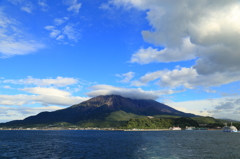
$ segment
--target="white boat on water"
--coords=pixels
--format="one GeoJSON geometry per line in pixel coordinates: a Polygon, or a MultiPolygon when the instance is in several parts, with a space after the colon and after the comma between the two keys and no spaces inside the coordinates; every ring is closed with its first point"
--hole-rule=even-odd
{"type": "Polygon", "coordinates": [[[178,126],[179,127],[170,127],[169,130],[180,130],[182,129],[178,126]]]}
{"type": "Polygon", "coordinates": [[[196,128],[194,127],[190,127],[186,126],[185,130],[194,130],[196,128]]]}
{"type": "Polygon", "coordinates": [[[238,132],[237,128],[234,126],[232,126],[232,122],[230,127],[226,125],[228,124],[226,122],[225,125],[222,130],[224,132],[238,132]]]}

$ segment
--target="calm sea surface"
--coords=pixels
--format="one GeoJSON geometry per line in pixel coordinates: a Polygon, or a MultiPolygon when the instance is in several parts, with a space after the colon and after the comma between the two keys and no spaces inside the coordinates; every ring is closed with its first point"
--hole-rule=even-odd
{"type": "Polygon", "coordinates": [[[61,158],[65,159],[96,158],[112,159],[121,158],[145,159],[152,158],[167,158],[171,159],[184,158],[182,159],[188,158],[192,159],[207,158],[240,159],[240,133],[224,133],[220,131],[137,131],[133,132],[125,131],[89,131],[75,130],[66,131],[68,130],[56,131],[20,131],[0,131],[0,158],[23,159],[49,159],[47,158],[56,159],[61,158]]]}

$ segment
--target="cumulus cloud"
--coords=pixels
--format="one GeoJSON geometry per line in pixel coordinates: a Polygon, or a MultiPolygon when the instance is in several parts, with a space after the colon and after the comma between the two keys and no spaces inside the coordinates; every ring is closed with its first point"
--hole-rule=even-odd
{"type": "Polygon", "coordinates": [[[73,24],[70,24],[66,25],[63,29],[63,34],[65,34],[68,38],[69,39],[74,41],[77,42],[80,37],[80,34],[78,30],[76,30],[73,24]]]}
{"type": "Polygon", "coordinates": [[[62,27],[58,26],[62,24],[68,19],[66,16],[65,18],[59,19],[54,19],[55,26],[49,25],[44,27],[45,29],[50,31],[50,35],[49,33],[50,38],[53,38],[59,41],[60,40],[64,39],[64,37],[66,37],[70,40],[75,41],[73,42],[78,42],[79,38],[80,40],[81,35],[80,30],[77,30],[75,26],[77,25],[69,23],[64,26],[60,26],[62,27]]]}
{"type": "Polygon", "coordinates": [[[175,93],[183,91],[184,90],[166,90],[150,91],[146,91],[140,88],[137,89],[133,88],[124,88],[107,85],[96,85],[89,88],[93,91],[86,93],[88,96],[93,97],[101,95],[110,95],[114,94],[115,95],[119,95],[123,97],[135,99],[151,99],[155,100],[159,98],[160,95],[172,94],[175,93]]]}
{"type": "Polygon", "coordinates": [[[67,19],[61,18],[55,18],[54,21],[55,26],[56,25],[60,25],[64,23],[66,20],[67,19]]]}
{"type": "MultiPolygon", "coordinates": [[[[79,42],[78,41],[81,37],[81,30],[77,28],[78,23],[70,23],[68,22],[69,18],[68,16],[65,16],[61,18],[55,18],[53,21],[53,25],[48,25],[44,27],[47,30],[51,32],[49,34],[50,38],[56,39],[58,44],[69,44],[69,42],[67,40],[75,42],[79,42]]],[[[76,14],[78,13],[81,6],[81,3],[78,3],[77,0],[63,0],[63,4],[71,6],[67,9],[70,11],[72,11],[76,14]]]]}
{"type": "Polygon", "coordinates": [[[56,30],[54,26],[47,26],[43,28],[46,28],[44,29],[51,31],[50,34],[51,39],[52,38],[56,38],[61,32],[61,31],[57,29],[56,30]]]}
{"type": "Polygon", "coordinates": [[[132,85],[139,86],[145,85],[152,81],[159,79],[158,80],[157,82],[160,86],[165,87],[177,87],[183,85],[187,88],[191,88],[192,85],[190,85],[191,81],[192,81],[198,76],[197,71],[191,68],[184,68],[184,67],[180,69],[171,70],[173,71],[167,70],[162,70],[150,73],[148,73],[140,78],[138,81],[134,81],[133,80],[132,85]]]}
{"type": "Polygon", "coordinates": [[[78,3],[78,0],[65,0],[62,2],[66,5],[68,5],[70,6],[66,9],[69,11],[71,11],[75,13],[76,14],[78,14],[81,7],[81,3],[78,3]]]}
{"type": "Polygon", "coordinates": [[[206,75],[211,74],[217,72],[223,73],[232,72],[239,72],[239,69],[240,65],[238,61],[240,58],[239,46],[228,46],[221,44],[217,45],[215,45],[207,48],[203,48],[199,49],[198,57],[201,57],[196,61],[196,65],[193,66],[197,71],[199,74],[206,75]]]}
{"type": "Polygon", "coordinates": [[[56,39],[56,40],[60,40],[64,39],[64,35],[59,35],[56,39]]]}
{"type": "MultiPolygon", "coordinates": [[[[201,1],[180,0],[178,1],[172,0],[110,0],[108,2],[103,4],[104,8],[108,8],[112,6],[122,7],[127,9],[133,7],[146,12],[146,18],[152,28],[149,30],[143,30],[141,33],[144,40],[157,46],[162,46],[165,48],[161,50],[157,48],[150,47],[146,49],[142,48],[132,55],[130,62],[145,64],[153,62],[174,62],[195,59],[195,65],[188,69],[187,82],[176,80],[183,84],[188,83],[193,86],[200,85],[209,86],[225,84],[239,80],[240,69],[239,71],[240,64],[237,59],[240,59],[240,22],[240,6],[239,2],[232,0],[224,1],[226,0],[214,1],[209,0],[201,1]],[[206,82],[205,85],[201,80],[206,82]]],[[[166,78],[170,78],[170,83],[164,80],[165,77],[161,78],[160,84],[163,85],[176,86],[171,79],[174,79],[173,74],[176,70],[165,71],[166,75],[166,78]]],[[[135,85],[140,85],[145,83],[140,79],[139,81],[135,81],[135,85]]],[[[163,72],[157,72],[164,76],[163,72]]]]}
{"type": "Polygon", "coordinates": [[[3,83],[21,84],[29,85],[32,84],[39,86],[54,86],[63,87],[69,85],[77,84],[79,81],[78,79],[66,77],[61,77],[59,76],[55,79],[50,78],[48,79],[42,79],[34,78],[30,76],[27,77],[29,78],[23,79],[14,80],[12,79],[7,79],[3,80],[3,83]]]}
{"type": "Polygon", "coordinates": [[[195,45],[191,43],[189,38],[185,38],[184,40],[183,38],[183,45],[179,48],[167,48],[160,50],[154,49],[151,47],[144,49],[143,48],[139,49],[136,53],[132,55],[131,60],[130,62],[134,63],[134,62],[142,64],[147,64],[153,62],[173,62],[180,61],[191,60],[195,58],[196,47],[195,45]]]}
{"type": "Polygon", "coordinates": [[[135,73],[133,72],[127,72],[129,73],[121,74],[116,74],[117,77],[125,78],[119,82],[126,83],[130,82],[130,81],[134,76],[135,73]]]}
{"type": "Polygon", "coordinates": [[[52,30],[56,28],[53,26],[45,26],[44,28],[51,31],[52,30]]]}
{"type": "Polygon", "coordinates": [[[28,13],[32,13],[32,8],[30,7],[25,6],[21,8],[21,10],[26,11],[28,13]]]}
{"type": "Polygon", "coordinates": [[[207,90],[206,88],[214,86],[218,86],[240,80],[240,77],[238,72],[228,72],[224,74],[219,73],[215,73],[207,75],[202,75],[198,74],[196,69],[192,68],[188,68],[182,67],[182,68],[171,70],[162,70],[149,73],[148,73],[143,76],[138,80],[134,81],[132,81],[132,85],[136,86],[140,86],[147,85],[150,81],[155,81],[155,85],[156,84],[162,87],[169,87],[174,88],[182,86],[188,89],[194,89],[200,86],[205,88],[205,90],[207,90]]]}
{"type": "Polygon", "coordinates": [[[144,31],[142,32],[144,39],[152,43],[163,45],[167,47],[179,47],[182,43],[182,39],[186,37],[190,37],[192,43],[199,45],[207,46],[217,44],[219,44],[219,42],[223,42],[227,44],[236,43],[235,39],[239,39],[238,35],[234,35],[235,33],[239,33],[239,25],[238,20],[240,16],[239,7],[239,3],[234,0],[226,1],[222,0],[215,2],[209,0],[203,1],[196,1],[182,0],[177,2],[173,0],[166,1],[164,0],[149,0],[151,1],[143,0],[112,0],[111,3],[116,5],[129,6],[135,7],[141,10],[147,10],[147,18],[150,24],[155,30],[149,31],[144,31]],[[230,26],[225,24],[232,24],[230,26]]]}

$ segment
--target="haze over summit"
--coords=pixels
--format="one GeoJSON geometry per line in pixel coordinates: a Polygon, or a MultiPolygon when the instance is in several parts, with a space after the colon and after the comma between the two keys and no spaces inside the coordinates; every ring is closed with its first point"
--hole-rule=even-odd
{"type": "Polygon", "coordinates": [[[166,104],[178,110],[203,116],[207,115],[217,118],[227,118],[240,120],[240,98],[239,94],[240,78],[239,64],[240,54],[240,3],[235,0],[202,1],[192,0],[169,1],[159,0],[101,0],[96,2],[84,0],[65,0],[61,1],[39,0],[34,2],[29,0],[0,1],[0,69],[1,73],[0,80],[0,122],[26,118],[31,115],[35,115],[43,111],[52,111],[70,106],[100,95],[109,95],[114,94],[135,99],[152,99],[166,104]]]}

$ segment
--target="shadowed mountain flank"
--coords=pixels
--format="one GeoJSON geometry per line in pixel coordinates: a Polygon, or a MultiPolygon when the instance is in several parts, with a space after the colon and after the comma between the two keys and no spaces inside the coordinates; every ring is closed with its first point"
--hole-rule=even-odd
{"type": "Polygon", "coordinates": [[[166,105],[153,100],[124,98],[124,97],[117,95],[106,95],[104,96],[98,96],[90,99],[81,103],[71,106],[67,108],[51,112],[42,112],[37,115],[28,117],[23,120],[12,121],[4,124],[11,125],[38,124],[44,124],[64,122],[75,124],[85,123],[89,121],[99,122],[113,122],[111,123],[122,121],[127,121],[131,118],[136,118],[146,116],[165,115],[169,115],[187,117],[193,117],[197,115],[185,113],[172,108],[166,105]]]}

